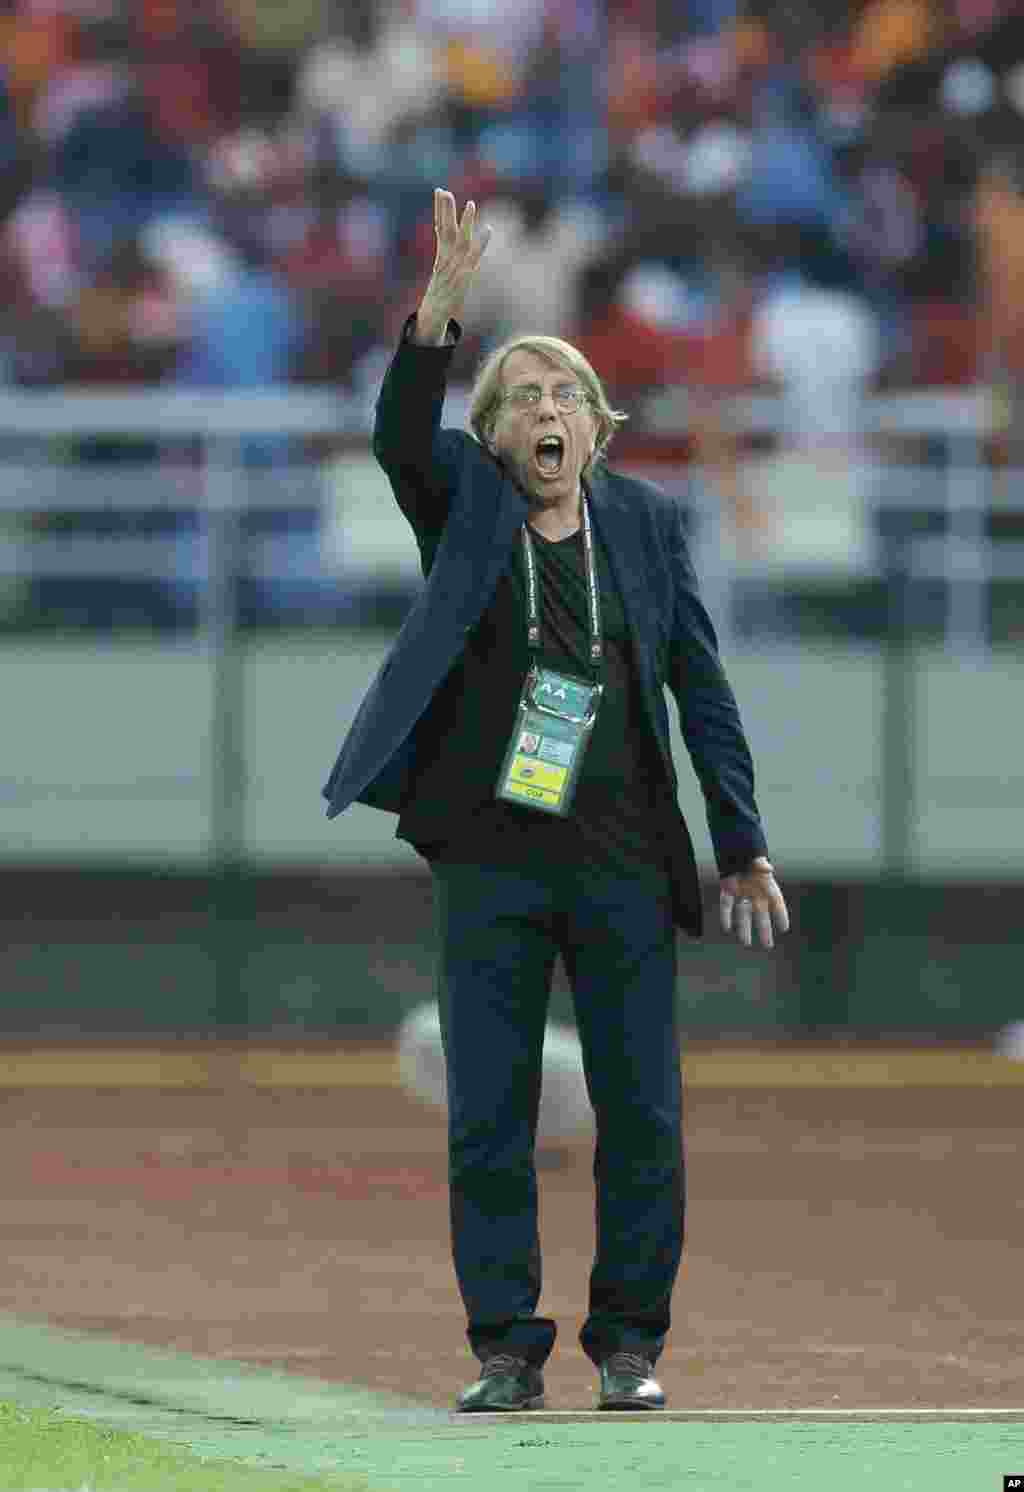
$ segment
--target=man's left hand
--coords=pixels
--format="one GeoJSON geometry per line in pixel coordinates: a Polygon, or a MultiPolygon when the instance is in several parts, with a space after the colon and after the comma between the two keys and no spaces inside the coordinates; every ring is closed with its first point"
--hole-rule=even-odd
{"type": "Polygon", "coordinates": [[[764,856],[758,856],[746,871],[722,877],[720,884],[720,911],[723,930],[727,933],[733,932],[745,947],[751,946],[753,929],[756,925],[761,945],[770,949],[774,944],[773,929],[783,933],[789,930],[788,910],[781,891],[775,879],[772,865],[764,856]]]}

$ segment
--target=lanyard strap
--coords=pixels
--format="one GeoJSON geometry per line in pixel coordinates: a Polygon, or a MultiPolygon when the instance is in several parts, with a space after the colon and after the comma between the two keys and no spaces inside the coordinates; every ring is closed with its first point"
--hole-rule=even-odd
{"type": "MultiPolygon", "coordinates": [[[[599,669],[603,658],[603,649],[599,587],[595,561],[592,529],[587,498],[583,497],[581,503],[588,597],[588,616],[590,643],[590,658],[593,665],[599,669]]],[[[527,589],[528,646],[535,651],[540,649],[540,612],[538,571],[528,524],[524,522],[522,532],[527,589]]]]}

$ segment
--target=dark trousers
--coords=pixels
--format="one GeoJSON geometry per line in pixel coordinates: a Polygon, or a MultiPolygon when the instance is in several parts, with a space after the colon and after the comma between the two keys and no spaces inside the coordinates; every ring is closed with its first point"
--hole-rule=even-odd
{"type": "Polygon", "coordinates": [[[615,1349],[633,1350],[657,1361],[670,1323],[670,1299],[682,1255],[685,1205],[680,1047],[676,992],[676,944],[667,874],[628,877],[547,867],[524,871],[433,862],[439,945],[438,996],[447,1071],[450,1210],[454,1267],[468,1318],[468,1339],[477,1358],[510,1351],[542,1365],[555,1342],[556,1322],[536,1314],[542,1281],[534,1150],[542,1076],[542,1051],[554,961],[560,950],[571,985],[590,1101],[595,1113],[596,1248],[580,1345],[595,1364],[615,1349]]]}

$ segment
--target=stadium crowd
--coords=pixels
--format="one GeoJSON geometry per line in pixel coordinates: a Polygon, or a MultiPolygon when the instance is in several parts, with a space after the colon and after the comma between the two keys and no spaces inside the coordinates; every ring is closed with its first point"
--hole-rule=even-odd
{"type": "Polygon", "coordinates": [[[234,0],[9,0],[0,16],[0,152],[4,165],[0,267],[3,377],[16,385],[161,382],[232,386],[285,382],[371,384],[430,268],[432,188],[439,183],[476,200],[498,235],[459,356],[468,366],[488,341],[526,324],[579,339],[620,397],[671,381],[740,387],[772,373],[751,325],[773,298],[813,288],[852,295],[861,309],[860,355],[879,379],[901,385],[967,382],[976,375],[982,342],[974,273],[978,167],[1024,133],[1024,13],[1001,0],[527,0],[512,9],[496,0],[310,0],[284,5],[234,0]]]}
{"type": "Polygon", "coordinates": [[[496,235],[475,289],[452,377],[468,376],[491,344],[525,327],[567,336],[584,349],[624,407],[669,384],[698,395],[795,381],[826,391],[807,418],[835,419],[843,388],[971,384],[998,364],[1024,373],[1024,224],[1018,142],[1024,137],[1024,10],[1013,0],[526,0],[197,0],[8,0],[0,9],[0,380],[13,387],[144,385],[236,388],[327,384],[369,401],[432,264],[432,188],[474,198],[496,235]]]}

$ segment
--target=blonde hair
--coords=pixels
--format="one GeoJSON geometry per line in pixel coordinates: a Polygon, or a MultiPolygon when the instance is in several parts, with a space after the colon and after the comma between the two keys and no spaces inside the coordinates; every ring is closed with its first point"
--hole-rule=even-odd
{"type": "Polygon", "coordinates": [[[608,446],[617,427],[629,418],[628,414],[611,407],[601,380],[589,362],[580,351],[562,339],[545,335],[523,335],[506,341],[488,356],[478,372],[471,394],[470,415],[471,428],[482,444],[489,447],[503,394],[502,373],[505,361],[515,351],[527,351],[571,372],[584,389],[597,427],[594,453],[583,468],[583,476],[605,458],[608,446]]]}

